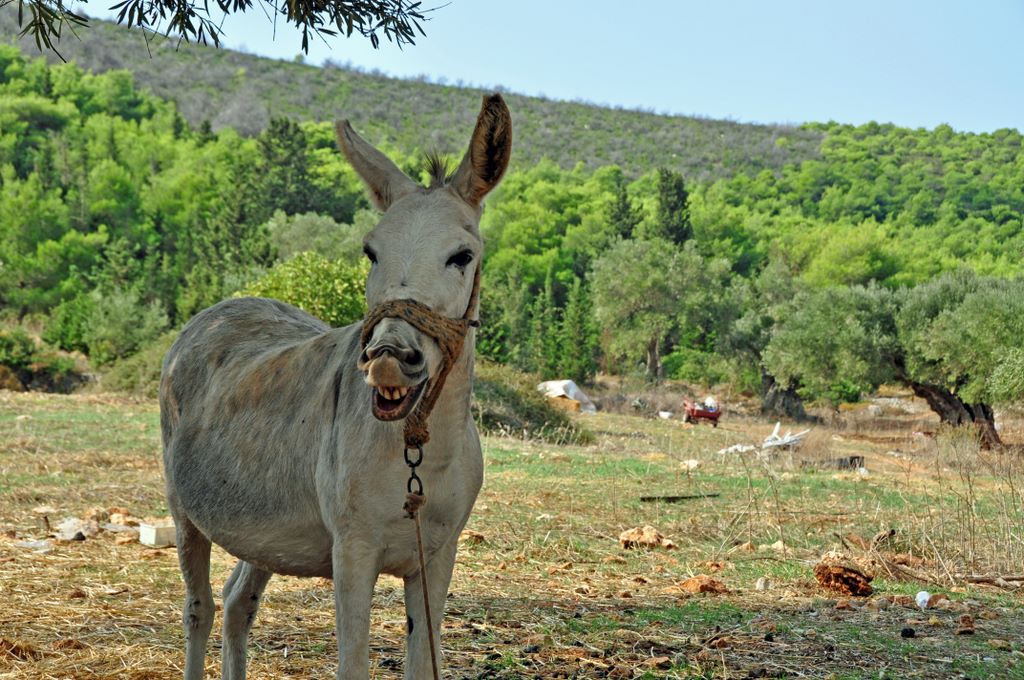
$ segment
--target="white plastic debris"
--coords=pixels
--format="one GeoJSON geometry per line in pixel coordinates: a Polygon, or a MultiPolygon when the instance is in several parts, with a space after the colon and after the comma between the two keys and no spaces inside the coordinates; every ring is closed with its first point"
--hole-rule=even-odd
{"type": "Polygon", "coordinates": [[[792,447],[798,444],[804,436],[810,432],[810,428],[794,434],[788,431],[784,435],[780,435],[781,422],[777,422],[773,431],[763,442],[761,446],[762,450],[778,447],[792,447]]]}
{"type": "Polygon", "coordinates": [[[146,546],[155,547],[165,547],[175,545],[176,539],[176,531],[173,521],[166,521],[158,524],[140,523],[138,528],[139,536],[139,542],[146,546]]]}
{"type": "Polygon", "coordinates": [[[753,445],[741,444],[737,444],[722,449],[717,452],[718,454],[741,453],[751,452],[757,450],[758,447],[753,445]]]}
{"type": "Polygon", "coordinates": [[[673,416],[673,412],[669,411],[658,411],[658,414],[659,418],[664,419],[669,419],[673,416]]]}
{"type": "Polygon", "coordinates": [[[915,597],[916,602],[919,608],[923,610],[927,608],[932,595],[926,591],[919,591],[915,597]]]}

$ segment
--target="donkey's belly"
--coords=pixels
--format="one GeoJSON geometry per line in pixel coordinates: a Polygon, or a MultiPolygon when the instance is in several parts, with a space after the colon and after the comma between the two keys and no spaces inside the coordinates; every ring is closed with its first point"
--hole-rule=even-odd
{"type": "Polygon", "coordinates": [[[273,573],[298,576],[332,577],[331,537],[322,526],[259,526],[251,525],[240,531],[231,529],[214,532],[208,537],[234,556],[273,573]]]}
{"type": "Polygon", "coordinates": [[[331,535],[322,521],[312,480],[300,479],[286,465],[279,468],[268,461],[258,468],[243,468],[248,474],[239,474],[239,461],[226,459],[223,452],[207,450],[203,456],[205,465],[199,466],[184,453],[174,460],[171,492],[186,516],[209,538],[234,556],[274,573],[294,575],[331,575],[331,535]]]}

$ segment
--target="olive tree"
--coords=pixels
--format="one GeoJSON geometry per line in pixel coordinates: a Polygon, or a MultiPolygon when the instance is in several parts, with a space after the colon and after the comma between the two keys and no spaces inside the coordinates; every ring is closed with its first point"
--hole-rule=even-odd
{"type": "MultiPolygon", "coordinates": [[[[422,24],[431,10],[422,8],[422,3],[403,0],[271,0],[260,3],[249,0],[216,0],[212,3],[204,0],[120,0],[110,8],[118,11],[117,22],[151,31],[158,31],[189,41],[219,46],[222,34],[218,18],[210,13],[212,9],[228,14],[248,11],[256,7],[274,19],[279,18],[299,29],[302,36],[302,51],[308,53],[309,37],[316,37],[358,34],[369,39],[375,48],[379,46],[380,36],[398,45],[413,44],[417,33],[424,35],[422,24]]],[[[18,22],[23,35],[32,35],[40,51],[44,47],[55,51],[65,29],[72,33],[76,27],[86,26],[89,19],[73,9],[76,4],[65,0],[0,0],[0,7],[16,3],[18,10],[18,22]]]]}
{"type": "Polygon", "coordinates": [[[665,239],[621,240],[594,263],[592,274],[593,298],[598,321],[610,338],[608,350],[610,355],[631,360],[644,360],[648,377],[656,381],[662,378],[661,356],[663,343],[682,323],[686,323],[687,299],[703,287],[704,262],[693,247],[680,247],[665,239]]]}
{"type": "Polygon", "coordinates": [[[899,382],[924,399],[943,422],[955,426],[972,424],[976,427],[984,447],[1002,444],[995,426],[993,404],[1024,399],[1020,352],[1024,344],[1024,281],[979,277],[967,270],[944,274],[914,288],[894,291],[872,286],[821,289],[796,296],[790,313],[780,320],[764,353],[765,367],[777,377],[797,381],[804,396],[838,401],[854,398],[887,382],[899,382]]]}
{"type": "Polygon", "coordinates": [[[765,367],[762,356],[772,336],[772,332],[802,286],[783,259],[776,258],[769,261],[756,277],[749,278],[734,276],[726,292],[724,303],[718,306],[715,320],[717,341],[716,351],[745,367],[755,367],[760,379],[761,410],[763,414],[805,419],[807,415],[795,382],[788,380],[781,382],[765,367]]]}

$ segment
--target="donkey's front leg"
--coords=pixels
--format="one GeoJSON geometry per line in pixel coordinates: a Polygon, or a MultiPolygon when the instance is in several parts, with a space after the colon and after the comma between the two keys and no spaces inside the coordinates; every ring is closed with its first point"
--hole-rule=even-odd
{"type": "Polygon", "coordinates": [[[378,575],[378,556],[377,549],[363,541],[341,540],[336,536],[332,552],[336,615],[336,633],[338,645],[339,664],[336,676],[338,680],[367,680],[369,676],[369,633],[371,606],[374,586],[378,575]]]}
{"type": "Polygon", "coordinates": [[[439,671],[443,668],[440,640],[440,632],[450,582],[456,558],[457,535],[430,557],[426,569],[432,631],[427,629],[421,578],[419,571],[404,579],[405,604],[407,615],[407,652],[405,666],[405,680],[429,680],[433,679],[428,634],[433,635],[439,671]]]}

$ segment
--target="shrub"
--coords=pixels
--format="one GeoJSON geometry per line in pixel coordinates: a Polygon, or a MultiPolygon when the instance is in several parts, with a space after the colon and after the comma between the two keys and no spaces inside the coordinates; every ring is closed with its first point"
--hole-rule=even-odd
{"type": "Polygon", "coordinates": [[[662,362],[663,370],[666,377],[691,383],[706,385],[713,385],[727,382],[730,377],[730,371],[723,358],[718,355],[690,348],[680,347],[665,356],[662,362]]]}
{"type": "Polygon", "coordinates": [[[362,257],[363,237],[371,224],[340,224],[329,216],[312,213],[289,215],[277,210],[266,224],[269,238],[281,259],[286,260],[302,252],[309,251],[316,252],[331,260],[345,260],[354,262],[362,257]]]}
{"type": "Polygon", "coordinates": [[[62,302],[53,310],[42,334],[42,339],[47,343],[68,351],[87,351],[86,337],[89,321],[95,314],[96,308],[94,299],[90,294],[82,294],[62,302]]]}
{"type": "Polygon", "coordinates": [[[117,289],[108,292],[92,291],[93,312],[86,324],[84,341],[89,357],[96,366],[102,366],[133,354],[140,347],[156,337],[168,327],[168,317],[158,302],[142,303],[136,291],[117,289]]]}
{"type": "Polygon", "coordinates": [[[16,372],[27,370],[30,366],[36,353],[36,343],[21,327],[8,330],[0,330],[0,365],[4,365],[16,372]]]}
{"type": "Polygon", "coordinates": [[[584,444],[593,441],[593,434],[576,424],[568,414],[552,406],[544,396],[536,390],[537,378],[508,366],[499,365],[486,360],[477,360],[474,390],[473,413],[479,427],[486,434],[508,435],[554,442],[584,444]]]}
{"type": "Polygon", "coordinates": [[[82,376],[76,372],[74,359],[58,354],[50,348],[40,345],[22,328],[15,328],[8,330],[0,330],[0,389],[11,389],[16,390],[29,389],[60,392],[69,392],[82,382],[82,376]]]}
{"type": "Polygon", "coordinates": [[[366,314],[365,293],[365,282],[368,270],[365,259],[354,265],[341,261],[331,261],[316,252],[304,252],[274,266],[265,276],[237,294],[272,298],[299,307],[333,327],[340,327],[362,319],[366,314]]]}
{"type": "Polygon", "coordinates": [[[178,335],[178,331],[169,331],[148,343],[131,356],[116,362],[103,377],[103,387],[108,390],[128,393],[153,398],[157,397],[163,359],[178,335]]]}

